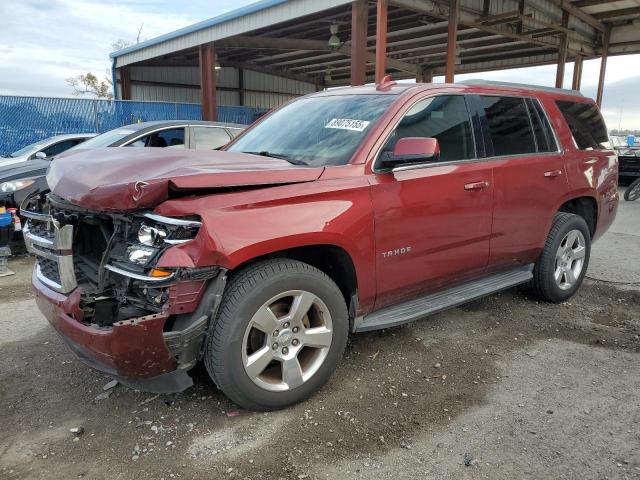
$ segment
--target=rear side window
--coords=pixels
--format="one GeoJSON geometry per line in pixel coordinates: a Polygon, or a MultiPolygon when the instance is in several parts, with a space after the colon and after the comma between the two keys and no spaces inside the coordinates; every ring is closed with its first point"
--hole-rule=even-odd
{"type": "Polygon", "coordinates": [[[539,101],[534,99],[526,99],[527,106],[528,106],[538,150],[538,152],[556,152],[558,149],[551,127],[539,101]]]}
{"type": "Polygon", "coordinates": [[[565,101],[555,101],[568,124],[573,136],[576,145],[580,150],[605,149],[605,145],[609,140],[605,123],[600,113],[594,104],[588,103],[565,101]]]}
{"type": "Polygon", "coordinates": [[[230,139],[229,135],[223,128],[213,127],[193,127],[193,142],[194,140],[196,150],[213,150],[221,147],[229,143],[230,139]]]}
{"type": "Polygon", "coordinates": [[[491,96],[481,96],[482,105],[484,109],[493,146],[495,156],[500,156],[536,153],[536,144],[531,122],[524,98],[491,96]]]}

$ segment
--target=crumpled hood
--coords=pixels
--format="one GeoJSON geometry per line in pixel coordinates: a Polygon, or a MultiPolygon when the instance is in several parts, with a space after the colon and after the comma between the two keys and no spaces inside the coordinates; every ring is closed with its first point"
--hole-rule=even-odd
{"type": "Polygon", "coordinates": [[[314,181],[319,178],[324,168],[294,166],[287,161],[234,152],[214,151],[197,151],[167,148],[130,148],[124,147],[87,150],[72,150],[53,161],[46,179],[53,194],[63,198],[78,206],[92,210],[122,211],[154,207],[169,198],[170,192],[201,191],[213,191],[217,189],[250,186],[267,186],[314,181]]]}

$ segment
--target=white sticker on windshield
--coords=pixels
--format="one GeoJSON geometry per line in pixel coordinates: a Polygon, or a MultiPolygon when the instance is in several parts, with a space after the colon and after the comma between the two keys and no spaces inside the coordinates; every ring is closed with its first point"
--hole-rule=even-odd
{"type": "Polygon", "coordinates": [[[351,119],[347,119],[335,118],[330,120],[324,128],[339,129],[348,130],[361,132],[366,129],[370,122],[361,120],[351,119]]]}

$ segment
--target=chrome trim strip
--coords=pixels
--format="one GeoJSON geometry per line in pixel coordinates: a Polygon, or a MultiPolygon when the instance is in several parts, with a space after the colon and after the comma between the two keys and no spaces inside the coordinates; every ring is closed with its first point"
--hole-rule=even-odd
{"type": "Polygon", "coordinates": [[[46,248],[55,249],[55,242],[44,237],[31,233],[28,220],[23,227],[23,236],[27,250],[31,251],[31,244],[35,244],[46,248]]]}
{"type": "Polygon", "coordinates": [[[36,261],[36,276],[40,282],[41,282],[50,288],[51,288],[56,291],[60,292],[62,289],[62,285],[61,285],[46,277],[42,274],[39,264],[38,265],[36,261]]]}
{"type": "Polygon", "coordinates": [[[163,282],[171,279],[176,275],[173,272],[170,276],[164,277],[152,277],[131,272],[112,265],[106,265],[105,268],[110,271],[130,278],[147,282],[163,282]]]}
{"type": "Polygon", "coordinates": [[[147,213],[143,216],[156,222],[170,225],[188,227],[200,227],[202,224],[202,222],[189,220],[185,220],[169,217],[159,215],[150,213],[147,213]]]}
{"type": "Polygon", "coordinates": [[[34,212],[29,211],[21,208],[20,210],[20,214],[25,217],[38,221],[51,222],[54,220],[52,216],[51,215],[34,212]]]}
{"type": "Polygon", "coordinates": [[[186,243],[191,241],[194,239],[180,239],[178,240],[166,239],[165,238],[164,243],[172,245],[178,245],[186,243]]]}

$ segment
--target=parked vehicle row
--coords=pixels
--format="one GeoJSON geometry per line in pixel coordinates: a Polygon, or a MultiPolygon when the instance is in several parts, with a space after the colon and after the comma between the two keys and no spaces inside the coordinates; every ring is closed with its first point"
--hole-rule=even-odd
{"type": "Polygon", "coordinates": [[[237,124],[186,120],[184,121],[163,121],[143,122],[121,127],[96,136],[92,134],[64,135],[53,137],[20,150],[7,161],[0,161],[0,201],[10,208],[17,208],[27,196],[34,192],[48,190],[45,175],[54,158],[83,151],[109,147],[163,147],[175,149],[183,149],[210,150],[219,148],[228,143],[247,126],[237,124]]]}
{"type": "Polygon", "coordinates": [[[215,383],[240,406],[258,410],[281,408],[304,399],[327,381],[342,355],[349,334],[392,327],[524,282],[544,301],[565,302],[578,290],[588,267],[591,244],[609,228],[616,214],[618,165],[615,153],[607,148],[608,132],[595,102],[569,91],[489,84],[467,85],[398,85],[388,79],[378,86],[336,89],[304,96],[267,115],[220,151],[190,151],[183,149],[111,149],[75,153],[52,163],[47,179],[52,192],[31,196],[24,205],[26,245],[37,257],[33,282],[39,309],[84,362],[137,388],[158,392],[182,391],[193,383],[186,371],[202,360],[215,383]]]}

